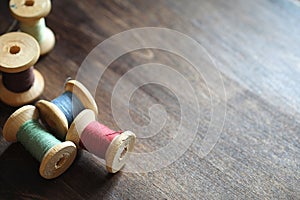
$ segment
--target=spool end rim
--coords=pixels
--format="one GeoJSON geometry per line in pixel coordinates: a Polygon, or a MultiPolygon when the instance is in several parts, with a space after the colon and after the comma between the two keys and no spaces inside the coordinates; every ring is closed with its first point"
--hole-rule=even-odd
{"type": "Polygon", "coordinates": [[[46,179],[52,179],[57,177],[64,173],[72,164],[74,161],[76,157],[77,151],[76,145],[72,142],[71,141],[67,141],[58,144],[53,147],[47,151],[47,152],[44,156],[40,165],[39,171],[42,177],[46,179]]]}
{"type": "Polygon", "coordinates": [[[17,141],[17,137],[16,136],[19,129],[24,123],[30,120],[34,120],[39,118],[39,114],[38,111],[35,106],[29,105],[27,105],[22,107],[17,110],[9,117],[4,125],[3,130],[3,137],[8,141],[12,142],[16,142],[17,141]]]}
{"type": "Polygon", "coordinates": [[[48,53],[54,48],[55,44],[55,36],[53,32],[50,28],[46,27],[45,32],[45,39],[39,43],[40,47],[40,55],[44,55],[48,53]]]}
{"type": "Polygon", "coordinates": [[[126,131],[121,134],[115,138],[113,140],[109,146],[106,152],[105,158],[106,162],[106,166],[107,170],[111,173],[115,173],[119,171],[125,164],[128,157],[128,153],[132,151],[133,151],[135,143],[136,138],[135,134],[130,131],[126,131]]]}
{"type": "Polygon", "coordinates": [[[68,123],[67,119],[63,113],[56,105],[49,101],[43,100],[39,100],[36,104],[36,106],[40,113],[40,117],[43,122],[48,126],[59,139],[65,139],[66,134],[68,130],[68,123]]]}
{"type": "Polygon", "coordinates": [[[51,9],[51,1],[49,0],[26,0],[25,2],[13,0],[10,0],[9,5],[11,13],[16,19],[22,22],[29,22],[34,21],[47,16],[50,13],[51,9]]]}
{"type": "Polygon", "coordinates": [[[66,138],[67,141],[71,141],[75,143],[78,148],[80,143],[80,138],[81,134],[87,125],[93,121],[97,120],[96,119],[95,112],[89,109],[86,109],[84,110],[78,114],[72,123],[67,133],[66,138]]]}
{"type": "Polygon", "coordinates": [[[85,108],[90,109],[94,111],[97,116],[98,112],[98,108],[96,103],[93,97],[86,87],[83,84],[76,80],[68,80],[65,86],[65,91],[67,91],[71,92],[76,95],[76,96],[81,102],[85,108]]]}
{"type": "Polygon", "coordinates": [[[24,71],[31,67],[38,61],[40,54],[40,48],[38,43],[35,38],[30,35],[26,33],[20,32],[10,32],[4,34],[0,36],[0,49],[1,47],[0,56],[0,67],[1,71],[8,73],[15,73],[24,71]]]}

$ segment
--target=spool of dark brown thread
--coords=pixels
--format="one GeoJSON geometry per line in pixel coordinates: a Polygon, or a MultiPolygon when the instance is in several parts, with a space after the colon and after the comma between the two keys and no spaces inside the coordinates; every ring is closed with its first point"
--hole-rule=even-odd
{"type": "Polygon", "coordinates": [[[33,67],[30,67],[30,68],[22,72],[14,73],[3,73],[2,76],[2,80],[5,87],[9,90],[13,92],[20,93],[29,90],[33,84],[35,79],[33,71],[34,71],[33,67]]]}
{"type": "Polygon", "coordinates": [[[0,38],[0,49],[3,49],[0,53],[0,71],[2,71],[2,77],[0,80],[0,99],[5,103],[11,106],[15,107],[24,105],[32,102],[38,98],[42,94],[44,87],[44,80],[42,76],[38,71],[33,68],[33,66],[37,61],[40,55],[40,49],[39,45],[35,39],[31,36],[25,33],[19,32],[12,32],[2,35],[0,38]]]}

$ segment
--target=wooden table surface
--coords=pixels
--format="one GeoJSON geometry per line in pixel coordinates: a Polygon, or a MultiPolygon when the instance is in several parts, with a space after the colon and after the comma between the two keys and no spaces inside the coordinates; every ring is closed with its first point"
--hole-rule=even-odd
{"type": "MultiPolygon", "coordinates": [[[[135,126],[147,126],[153,122],[159,124],[164,120],[164,126],[154,134],[149,130],[148,137],[143,138],[138,132],[135,153],[147,153],[161,149],[166,149],[164,155],[156,159],[163,164],[152,171],[151,162],[145,158],[141,166],[150,166],[135,173],[123,171],[114,175],[108,174],[100,161],[87,152],[80,150],[75,162],[65,174],[53,180],[44,180],[38,173],[39,163],[18,143],[10,144],[0,135],[0,199],[300,199],[300,27],[300,8],[297,1],[283,0],[226,0],[190,0],[186,1],[160,0],[155,1],[119,0],[60,1],[52,0],[52,12],[47,18],[47,24],[56,34],[57,43],[52,52],[41,58],[35,66],[44,76],[46,84],[42,99],[52,99],[61,94],[64,82],[69,77],[76,77],[82,62],[92,49],[106,39],[114,35],[133,28],[152,27],[168,28],[187,35],[202,44],[215,61],[215,66],[209,62],[200,68],[200,74],[188,62],[176,55],[159,49],[142,49],[122,55],[109,65],[100,80],[95,95],[100,112],[98,117],[101,122],[114,129],[120,128],[113,115],[113,89],[120,86],[117,82],[138,65],[149,63],[162,63],[175,70],[187,80],[193,89],[192,93],[181,87],[177,78],[155,70],[148,73],[132,73],[126,84],[130,83],[136,85],[151,78],[157,78],[172,83],[176,91],[156,83],[146,83],[132,93],[128,103],[126,87],[118,95],[116,109],[122,109],[118,117],[124,118],[126,108],[135,126]],[[182,154],[169,153],[165,146],[175,138],[183,113],[181,104],[187,105],[189,118],[183,123],[185,132],[179,132],[182,141],[187,141],[193,136],[193,141],[182,154]],[[199,119],[198,127],[194,135],[188,134],[189,128],[199,119]],[[203,147],[210,138],[213,145],[203,155],[203,147]],[[165,164],[163,157],[168,160],[169,154],[178,156],[170,163],[165,164]],[[196,108],[188,94],[197,95],[198,102],[196,108]],[[211,80],[211,89],[207,85],[207,79],[211,80]],[[177,99],[183,95],[183,102],[177,99]],[[164,111],[155,113],[163,107],[164,111]]],[[[0,2],[0,33],[4,33],[13,21],[8,11],[8,1],[4,0],[0,2]]],[[[0,127],[15,109],[0,103],[0,127]]],[[[96,75],[92,69],[83,72],[81,79],[88,86],[94,84],[96,75]]],[[[99,59],[93,64],[100,69],[104,69],[100,62],[108,55],[99,55],[99,59]]],[[[208,57],[204,54],[200,54],[195,57],[200,61],[208,57]]],[[[195,49],[185,47],[186,51],[194,56],[195,49]]],[[[185,43],[179,40],[174,42],[174,47],[178,44],[184,47],[185,43]]],[[[167,40],[168,35],[160,40],[167,40]]]]}

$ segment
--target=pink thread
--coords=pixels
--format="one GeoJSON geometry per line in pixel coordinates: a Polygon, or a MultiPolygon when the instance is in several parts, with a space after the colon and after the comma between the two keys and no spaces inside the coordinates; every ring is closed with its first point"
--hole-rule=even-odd
{"type": "Polygon", "coordinates": [[[96,121],[93,121],[86,126],[81,135],[81,146],[87,150],[88,151],[101,158],[105,159],[105,154],[107,149],[111,142],[114,138],[122,133],[122,131],[115,131],[110,129],[104,125],[96,121]]]}

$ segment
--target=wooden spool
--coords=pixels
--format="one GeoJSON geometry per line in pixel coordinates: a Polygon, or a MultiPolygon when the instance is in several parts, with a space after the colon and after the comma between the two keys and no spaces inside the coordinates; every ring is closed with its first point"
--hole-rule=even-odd
{"type": "MultiPolygon", "coordinates": [[[[24,71],[28,69],[34,65],[37,61],[40,55],[40,51],[39,46],[36,40],[31,36],[25,33],[19,32],[13,32],[2,35],[0,38],[0,71],[7,73],[16,73],[24,71]]],[[[11,106],[15,107],[30,103],[37,99],[42,93],[44,89],[44,80],[41,74],[36,70],[34,70],[34,82],[29,90],[19,93],[13,92],[6,88],[3,83],[2,79],[0,79],[0,99],[5,103],[11,106]]]]}
{"type": "MultiPolygon", "coordinates": [[[[106,168],[111,173],[115,173],[119,171],[125,164],[128,156],[128,152],[134,151],[133,150],[136,138],[135,134],[130,131],[126,131],[121,134],[115,137],[109,146],[105,154],[106,168]]],[[[87,125],[93,121],[96,121],[96,115],[91,109],[86,109],[80,113],[74,120],[69,129],[66,136],[66,140],[74,142],[79,149],[80,147],[80,140],[81,134],[84,130],[87,125]]]]}
{"type": "MultiPolygon", "coordinates": [[[[56,178],[67,170],[73,162],[76,156],[77,151],[76,150],[76,146],[71,141],[67,141],[59,144],[51,148],[44,156],[41,162],[40,166],[39,171],[42,177],[49,179],[56,178]]],[[[16,136],[18,131],[23,124],[29,120],[37,120],[39,116],[38,110],[32,105],[28,105],[22,107],[13,113],[8,119],[3,128],[3,135],[6,140],[12,142],[17,142],[16,136]]]]}
{"type": "MultiPolygon", "coordinates": [[[[51,9],[51,1],[49,0],[10,0],[9,4],[10,10],[13,16],[21,23],[20,30],[29,34],[32,34],[28,31],[24,30],[22,30],[22,24],[28,25],[33,27],[37,25],[40,20],[44,20],[44,16],[45,18],[49,13],[51,9]]],[[[43,55],[47,53],[52,50],[55,44],[55,37],[53,32],[50,28],[46,27],[45,28],[43,32],[43,39],[38,41],[41,49],[40,54],[43,55]]]]}
{"type": "MultiPolygon", "coordinates": [[[[36,103],[36,107],[40,110],[41,119],[47,124],[51,130],[56,133],[58,138],[65,138],[66,135],[69,127],[67,119],[64,114],[56,105],[51,102],[44,100],[40,100],[36,103]]],[[[98,113],[98,109],[96,103],[94,99],[90,93],[83,84],[82,85],[79,81],[73,80],[68,80],[65,86],[65,91],[67,91],[71,92],[76,95],[76,97],[80,100],[84,107],[93,110],[97,115],[98,113]]]]}

